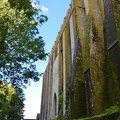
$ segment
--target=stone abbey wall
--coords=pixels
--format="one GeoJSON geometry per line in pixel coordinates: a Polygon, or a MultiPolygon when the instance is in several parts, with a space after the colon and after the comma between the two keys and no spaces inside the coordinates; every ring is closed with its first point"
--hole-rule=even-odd
{"type": "Polygon", "coordinates": [[[41,116],[40,120],[48,120],[55,119],[56,117],[60,118],[67,117],[72,120],[72,119],[76,119],[84,117],[91,116],[102,113],[106,109],[114,105],[120,105],[120,41],[120,8],[120,4],[119,0],[72,0],[66,16],[64,20],[53,47],[50,54],[49,58],[49,62],[47,67],[44,73],[43,80],[43,85],[41,107],[41,116]]]}

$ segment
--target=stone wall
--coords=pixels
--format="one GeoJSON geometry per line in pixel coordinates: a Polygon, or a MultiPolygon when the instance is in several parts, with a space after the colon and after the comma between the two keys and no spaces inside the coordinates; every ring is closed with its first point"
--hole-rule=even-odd
{"type": "Polygon", "coordinates": [[[100,114],[104,111],[111,106],[116,105],[120,105],[120,41],[120,34],[119,36],[120,28],[120,15],[119,0],[72,0],[66,16],[64,20],[53,47],[50,54],[49,58],[49,62],[43,77],[43,86],[41,106],[41,120],[49,120],[57,118],[63,119],[64,117],[70,119],[76,119],[84,117],[91,116],[98,114],[100,114]]]}

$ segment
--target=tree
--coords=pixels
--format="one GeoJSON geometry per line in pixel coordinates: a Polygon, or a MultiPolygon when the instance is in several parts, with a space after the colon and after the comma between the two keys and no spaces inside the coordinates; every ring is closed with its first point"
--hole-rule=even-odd
{"type": "Polygon", "coordinates": [[[23,103],[25,99],[23,91],[21,88],[10,86],[6,84],[2,83],[0,85],[0,120],[19,120],[23,119],[24,105],[24,103],[23,103]]]}
{"type": "Polygon", "coordinates": [[[11,107],[9,110],[8,114],[7,115],[7,119],[10,120],[19,120],[23,119],[24,114],[23,116],[24,108],[24,103],[23,103],[25,99],[25,97],[22,89],[21,88],[17,88],[16,86],[15,90],[15,94],[12,95],[10,103],[11,107]]]}
{"type": "Polygon", "coordinates": [[[30,0],[1,0],[0,3],[0,80],[4,82],[8,82],[14,86],[24,86],[24,83],[29,83],[30,80],[38,81],[39,79],[40,74],[36,69],[34,62],[40,60],[45,60],[45,58],[49,54],[45,53],[44,47],[45,43],[40,35],[39,26],[43,25],[41,24],[47,21],[47,17],[39,14],[40,10],[33,6],[32,5],[30,0]]]}

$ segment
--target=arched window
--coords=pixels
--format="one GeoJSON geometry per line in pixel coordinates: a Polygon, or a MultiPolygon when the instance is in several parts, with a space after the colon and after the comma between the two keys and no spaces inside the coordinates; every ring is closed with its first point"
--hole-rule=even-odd
{"type": "Polygon", "coordinates": [[[56,92],[54,95],[54,104],[53,102],[54,106],[54,116],[57,116],[57,101],[56,92]]]}

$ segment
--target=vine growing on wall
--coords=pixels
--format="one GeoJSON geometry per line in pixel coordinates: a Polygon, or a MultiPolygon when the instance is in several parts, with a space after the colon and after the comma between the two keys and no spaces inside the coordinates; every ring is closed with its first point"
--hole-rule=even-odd
{"type": "Polygon", "coordinates": [[[63,92],[61,92],[61,94],[59,96],[59,108],[61,108],[63,104],[63,92]]]}

